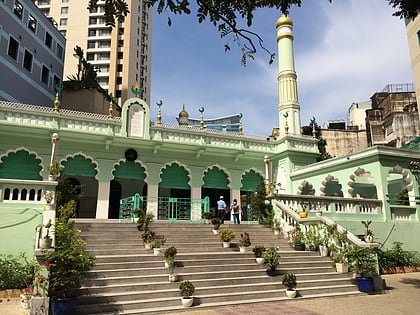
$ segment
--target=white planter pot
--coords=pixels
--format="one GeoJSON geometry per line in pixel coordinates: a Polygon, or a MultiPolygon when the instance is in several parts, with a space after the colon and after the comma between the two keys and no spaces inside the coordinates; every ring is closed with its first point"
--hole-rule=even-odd
{"type": "Polygon", "coordinates": [[[158,256],[159,255],[161,254],[161,249],[159,248],[153,248],[153,251],[154,255],[158,256]]]}
{"type": "Polygon", "coordinates": [[[247,248],[245,247],[239,247],[240,251],[240,253],[246,253],[247,252],[247,248]]]}
{"type": "Polygon", "coordinates": [[[211,220],[210,219],[206,219],[205,223],[206,221],[206,224],[211,224],[211,220]]]}
{"type": "Polygon", "coordinates": [[[193,299],[192,297],[190,298],[181,298],[182,306],[185,307],[191,307],[193,303],[193,299]]]}
{"type": "Polygon", "coordinates": [[[145,249],[150,249],[148,250],[152,249],[152,244],[150,243],[144,243],[145,249]]]}
{"type": "Polygon", "coordinates": [[[230,246],[230,242],[223,242],[223,247],[225,248],[229,248],[230,246]]]}
{"type": "Polygon", "coordinates": [[[290,290],[286,289],[286,296],[289,298],[295,298],[297,294],[297,291],[295,290],[290,290]]]}
{"type": "Polygon", "coordinates": [[[329,256],[329,250],[327,246],[325,245],[320,245],[319,248],[320,255],[323,257],[325,257],[329,256]]]}
{"type": "Polygon", "coordinates": [[[30,315],[48,315],[49,313],[49,297],[34,297],[34,295],[31,299],[30,304],[30,315]]]}
{"type": "Polygon", "coordinates": [[[218,230],[213,230],[215,229],[212,230],[214,235],[217,235],[218,234],[218,230]]]}
{"type": "Polygon", "coordinates": [[[256,258],[256,262],[259,266],[260,265],[264,264],[264,258],[260,257],[258,257],[256,258]]]}
{"type": "Polygon", "coordinates": [[[52,243],[52,239],[50,238],[40,238],[39,241],[39,248],[43,249],[47,249],[51,248],[52,243]]]}
{"type": "Polygon", "coordinates": [[[168,277],[169,282],[176,282],[177,280],[177,274],[169,274],[168,277]]]}
{"type": "Polygon", "coordinates": [[[342,263],[336,263],[336,269],[338,273],[347,273],[348,271],[348,264],[342,263]]]}
{"type": "Polygon", "coordinates": [[[280,235],[280,231],[278,230],[274,230],[274,235],[280,235]]]}

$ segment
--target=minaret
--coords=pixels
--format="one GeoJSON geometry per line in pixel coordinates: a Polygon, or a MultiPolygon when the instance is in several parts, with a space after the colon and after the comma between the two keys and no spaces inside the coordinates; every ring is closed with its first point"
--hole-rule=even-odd
{"type": "Polygon", "coordinates": [[[293,23],[292,19],[284,15],[282,15],[276,22],[279,67],[278,74],[278,95],[279,101],[278,105],[279,119],[279,127],[280,137],[287,135],[301,134],[300,111],[300,106],[298,100],[296,73],[294,64],[293,41],[294,38],[292,33],[293,23]]]}

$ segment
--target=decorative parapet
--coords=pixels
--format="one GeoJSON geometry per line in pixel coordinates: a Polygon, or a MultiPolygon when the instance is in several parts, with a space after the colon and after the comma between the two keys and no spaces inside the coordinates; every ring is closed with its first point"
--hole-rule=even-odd
{"type": "Polygon", "coordinates": [[[298,214],[282,201],[276,200],[277,207],[281,210],[282,214],[281,216],[283,223],[282,227],[287,231],[288,227],[290,229],[298,224],[315,224],[319,223],[323,224],[327,226],[336,226],[338,233],[346,233],[347,239],[350,242],[356,245],[361,247],[365,247],[374,248],[379,247],[380,244],[375,242],[369,243],[362,240],[352,233],[348,231],[342,226],[338,224],[330,218],[322,216],[302,218],[298,214]]]}

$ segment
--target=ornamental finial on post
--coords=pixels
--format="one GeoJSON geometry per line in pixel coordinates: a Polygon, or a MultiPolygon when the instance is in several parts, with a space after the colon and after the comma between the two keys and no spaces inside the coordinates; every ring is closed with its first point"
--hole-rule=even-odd
{"type": "Polygon", "coordinates": [[[205,128],[204,119],[203,117],[204,107],[202,107],[199,109],[200,115],[201,113],[200,122],[200,130],[204,130],[205,128]]]}
{"type": "Polygon", "coordinates": [[[242,119],[243,115],[241,112],[238,116],[239,120],[239,135],[243,135],[243,127],[241,117],[242,119]]]}
{"type": "Polygon", "coordinates": [[[162,100],[158,100],[160,101],[155,104],[158,106],[157,124],[157,125],[161,125],[162,121],[161,111],[161,107],[163,104],[162,100]]]}
{"type": "Polygon", "coordinates": [[[112,93],[108,93],[110,94],[108,96],[110,101],[109,106],[108,113],[109,111],[108,118],[111,119],[113,118],[113,101],[115,97],[114,97],[112,93]]]}
{"type": "Polygon", "coordinates": [[[316,130],[315,125],[316,127],[316,120],[314,116],[311,120],[310,118],[310,122],[312,125],[312,131],[313,139],[316,139],[316,130]]]}
{"type": "Polygon", "coordinates": [[[131,89],[132,93],[138,97],[139,98],[141,98],[143,93],[143,88],[140,87],[140,84],[136,83],[131,87],[131,89]]]}
{"type": "Polygon", "coordinates": [[[59,111],[60,103],[59,98],[59,94],[63,89],[63,87],[58,84],[57,83],[55,87],[56,93],[54,103],[54,112],[58,112],[59,111]]]}

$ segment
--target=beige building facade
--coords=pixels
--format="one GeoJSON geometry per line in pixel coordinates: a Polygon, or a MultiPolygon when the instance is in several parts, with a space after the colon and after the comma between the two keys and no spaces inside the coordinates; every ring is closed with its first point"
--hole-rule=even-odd
{"type": "MultiPolygon", "coordinates": [[[[417,104],[420,104],[420,14],[413,20],[406,20],[406,26],[408,42],[411,60],[412,69],[415,87],[416,96],[417,100],[417,104]]],[[[420,110],[419,113],[420,116],[420,110]]]]}
{"type": "Polygon", "coordinates": [[[105,6],[105,1],[99,0],[97,9],[88,11],[86,0],[36,0],[35,2],[44,14],[53,19],[61,33],[65,36],[67,40],[64,69],[64,80],[69,76],[77,73],[78,67],[78,59],[73,56],[75,46],[80,46],[84,51],[87,61],[92,64],[97,72],[97,80],[100,85],[115,97],[115,101],[121,105],[121,101],[135,96],[131,89],[132,85],[137,82],[143,90],[143,98],[146,102],[150,102],[151,46],[151,36],[152,12],[143,0],[136,1],[132,0],[126,0],[131,13],[121,21],[117,22],[114,28],[106,27],[104,18],[105,6]]]}

